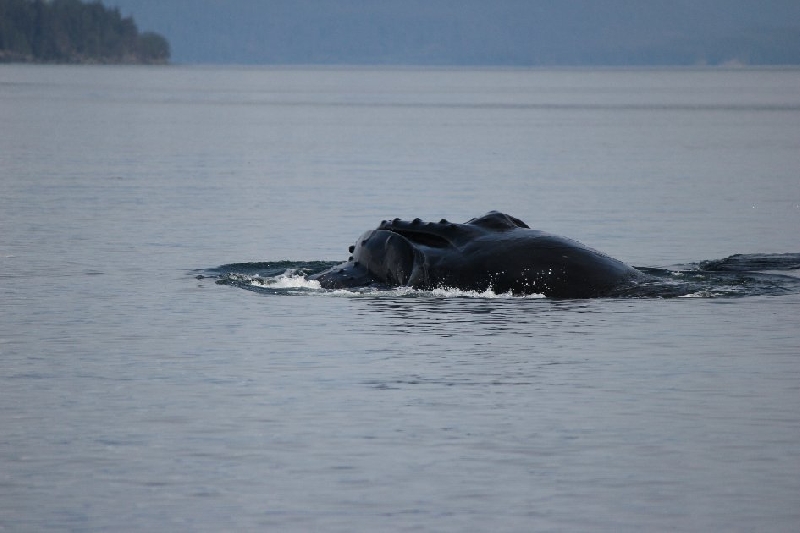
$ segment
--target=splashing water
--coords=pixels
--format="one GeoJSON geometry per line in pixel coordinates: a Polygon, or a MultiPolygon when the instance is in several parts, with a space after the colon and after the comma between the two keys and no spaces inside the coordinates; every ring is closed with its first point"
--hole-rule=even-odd
{"type": "MultiPolygon", "coordinates": [[[[723,259],[704,261],[665,268],[637,267],[648,276],[644,281],[621,288],[608,296],[614,298],[715,298],[757,296],[775,296],[800,293],[800,253],[782,254],[737,254],[723,259]]],[[[528,295],[498,294],[490,289],[483,291],[470,291],[446,287],[424,290],[407,287],[372,286],[359,288],[330,290],[321,288],[318,281],[307,279],[311,275],[325,270],[338,263],[325,261],[282,261],[278,262],[233,263],[211,269],[193,272],[198,279],[213,278],[217,284],[228,285],[266,294],[302,295],[307,294],[343,296],[380,295],[400,297],[470,298],[491,299],[525,298],[530,299],[545,298],[539,294],[528,295]]]]}

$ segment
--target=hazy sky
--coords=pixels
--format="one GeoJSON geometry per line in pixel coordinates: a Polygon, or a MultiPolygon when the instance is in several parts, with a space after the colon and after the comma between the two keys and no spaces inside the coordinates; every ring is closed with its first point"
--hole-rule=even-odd
{"type": "Polygon", "coordinates": [[[104,0],[108,6],[118,6],[125,15],[133,15],[141,30],[155,30],[166,36],[172,45],[174,63],[356,64],[499,64],[524,65],[547,64],[685,64],[734,62],[749,63],[800,63],[800,0],[167,0],[104,0]]]}

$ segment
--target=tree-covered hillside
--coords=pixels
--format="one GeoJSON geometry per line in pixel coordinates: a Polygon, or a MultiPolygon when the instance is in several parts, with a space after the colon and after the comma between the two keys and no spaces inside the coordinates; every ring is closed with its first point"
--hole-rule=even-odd
{"type": "Polygon", "coordinates": [[[150,32],[139,33],[135,21],[130,17],[123,18],[118,8],[108,9],[98,1],[86,4],[78,0],[0,0],[0,62],[102,63],[167,63],[170,57],[170,45],[163,36],[150,32]]]}

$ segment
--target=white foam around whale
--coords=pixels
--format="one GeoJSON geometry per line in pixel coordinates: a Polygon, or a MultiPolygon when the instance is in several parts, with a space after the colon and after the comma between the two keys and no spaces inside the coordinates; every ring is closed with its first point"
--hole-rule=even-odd
{"type": "Polygon", "coordinates": [[[273,289],[302,289],[335,296],[358,296],[379,294],[389,296],[428,296],[438,298],[514,299],[534,299],[545,298],[544,294],[516,295],[509,292],[503,293],[496,293],[490,289],[483,291],[474,291],[445,287],[438,288],[431,290],[423,290],[410,287],[398,287],[388,290],[380,290],[367,288],[326,290],[321,288],[320,283],[315,280],[310,280],[305,277],[290,270],[282,274],[272,277],[254,277],[249,280],[252,286],[273,289]]]}
{"type": "Polygon", "coordinates": [[[255,286],[266,287],[274,289],[302,289],[321,290],[320,283],[315,280],[310,280],[301,275],[297,274],[292,271],[287,272],[274,277],[265,278],[255,277],[251,279],[251,284],[255,286]]]}

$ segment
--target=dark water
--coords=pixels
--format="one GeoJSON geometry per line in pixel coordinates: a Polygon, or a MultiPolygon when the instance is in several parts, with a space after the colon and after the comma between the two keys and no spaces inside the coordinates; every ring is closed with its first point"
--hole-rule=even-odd
{"type": "Polygon", "coordinates": [[[800,70],[345,70],[0,66],[0,527],[9,531],[90,530],[561,531],[796,531],[800,520],[800,297],[796,264],[800,243],[800,70]],[[557,300],[444,290],[323,291],[301,277],[343,259],[356,236],[386,217],[466,220],[494,208],[511,214],[537,228],[574,238],[653,275],[644,292],[590,300],[557,300]]]}

